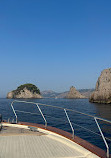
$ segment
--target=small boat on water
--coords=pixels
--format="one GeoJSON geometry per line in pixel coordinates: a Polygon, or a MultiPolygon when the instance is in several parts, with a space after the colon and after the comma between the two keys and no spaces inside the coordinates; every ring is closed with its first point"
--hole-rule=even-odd
{"type": "MultiPolygon", "coordinates": [[[[111,156],[109,153],[109,147],[101,129],[99,125],[98,120],[101,120],[106,122],[111,123],[111,121],[103,119],[98,117],[94,117],[95,122],[96,123],[107,149],[106,152],[101,149],[78,137],[74,135],[74,129],[70,120],[70,118],[67,112],[72,110],[70,109],[66,109],[59,107],[38,103],[22,101],[20,101],[16,100],[11,103],[11,107],[13,111],[15,117],[15,121],[13,120],[12,122],[8,121],[2,120],[2,116],[0,114],[0,158],[100,158],[98,157],[105,158],[110,158],[111,156]],[[63,110],[70,127],[72,131],[72,134],[62,130],[55,127],[48,126],[48,124],[47,120],[40,107],[40,105],[44,106],[47,108],[51,107],[63,110]],[[25,114],[27,113],[32,115],[35,114],[30,112],[17,110],[14,107],[14,103],[20,103],[31,104],[36,105],[44,121],[44,125],[42,124],[32,123],[26,122],[22,122],[18,120],[17,112],[20,112],[25,114]]],[[[84,115],[89,115],[87,116],[92,117],[94,116],[86,114],[78,111],[74,111],[77,113],[84,115]]]]}

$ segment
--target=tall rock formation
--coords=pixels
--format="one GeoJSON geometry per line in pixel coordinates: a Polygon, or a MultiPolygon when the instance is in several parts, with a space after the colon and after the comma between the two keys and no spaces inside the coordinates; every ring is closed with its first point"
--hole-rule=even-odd
{"type": "Polygon", "coordinates": [[[25,84],[20,86],[17,88],[18,89],[12,91],[7,94],[7,98],[9,99],[14,98],[18,98],[18,99],[22,98],[26,99],[31,98],[42,98],[41,94],[40,96],[40,91],[35,85],[31,84],[25,84]]]}
{"type": "Polygon", "coordinates": [[[106,69],[102,71],[100,76],[97,81],[95,90],[91,95],[89,101],[92,102],[103,103],[107,103],[105,104],[111,103],[111,68],[107,69],[106,69]]]}
{"type": "Polygon", "coordinates": [[[81,95],[81,93],[80,92],[76,90],[76,88],[72,86],[70,89],[70,90],[66,96],[66,98],[70,99],[83,98],[87,98],[85,96],[81,95]]]}

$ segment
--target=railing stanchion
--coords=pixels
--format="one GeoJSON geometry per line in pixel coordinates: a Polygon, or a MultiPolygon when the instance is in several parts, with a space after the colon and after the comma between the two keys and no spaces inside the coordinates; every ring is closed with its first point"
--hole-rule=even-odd
{"type": "Polygon", "coordinates": [[[45,122],[45,129],[47,126],[47,122],[40,108],[38,104],[36,104],[37,107],[43,118],[45,122]]]}
{"type": "Polygon", "coordinates": [[[96,118],[95,116],[94,118],[96,123],[102,137],[107,149],[107,158],[109,158],[109,148],[105,138],[102,131],[96,118]]]}
{"type": "Polygon", "coordinates": [[[65,113],[69,123],[72,130],[72,137],[74,140],[74,130],[70,120],[68,115],[66,111],[66,109],[64,109],[65,113]]]}
{"type": "Polygon", "coordinates": [[[14,100],[11,104],[12,109],[16,118],[16,124],[18,122],[17,115],[13,106],[14,100]]]}

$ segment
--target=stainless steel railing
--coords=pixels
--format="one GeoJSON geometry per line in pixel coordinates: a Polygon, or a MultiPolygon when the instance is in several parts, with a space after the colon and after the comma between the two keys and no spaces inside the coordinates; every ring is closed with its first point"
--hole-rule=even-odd
{"type": "Polygon", "coordinates": [[[66,109],[64,109],[65,113],[69,123],[72,130],[72,137],[74,140],[74,130],[72,124],[66,111],[66,109]]]}
{"type": "Polygon", "coordinates": [[[100,127],[96,117],[94,117],[95,121],[100,132],[102,137],[107,149],[107,158],[109,158],[109,147],[104,136],[102,131],[100,127]]]}
{"type": "MultiPolygon", "coordinates": [[[[29,104],[33,104],[36,105],[45,123],[45,128],[47,128],[47,121],[44,114],[43,113],[39,105],[42,105],[47,107],[51,107],[63,110],[65,113],[67,119],[72,131],[72,139],[74,139],[74,129],[71,122],[69,117],[67,111],[70,111],[75,112],[82,115],[88,116],[94,119],[98,128],[99,132],[100,132],[100,135],[102,138],[105,144],[107,150],[106,154],[107,158],[109,158],[109,147],[107,142],[106,139],[109,139],[104,136],[99,124],[97,120],[99,120],[109,123],[111,123],[111,121],[109,120],[104,119],[99,117],[97,117],[84,113],[74,110],[60,107],[49,105],[39,103],[31,102],[24,101],[14,100],[11,104],[12,109],[16,119],[16,123],[18,122],[18,118],[16,112],[16,111],[19,112],[27,113],[32,114],[37,114],[35,113],[27,112],[25,111],[15,110],[13,104],[16,102],[29,104]]],[[[99,134],[96,133],[92,131],[92,133],[94,133],[98,135],[99,135],[99,134]]],[[[85,129],[87,128],[82,127],[85,129]]],[[[87,130],[90,131],[92,130],[87,130]]]]}
{"type": "Polygon", "coordinates": [[[46,119],[43,114],[38,104],[35,105],[39,108],[38,109],[40,112],[45,122],[45,129],[47,127],[47,123],[46,119]]]}
{"type": "Polygon", "coordinates": [[[14,101],[15,102],[14,100],[11,104],[12,109],[14,114],[16,118],[16,124],[18,122],[18,118],[14,108],[13,105],[14,101]]]}
{"type": "Polygon", "coordinates": [[[45,123],[45,127],[47,127],[47,123],[46,119],[43,114],[38,104],[33,102],[20,101],[14,100],[11,104],[12,109],[16,118],[16,124],[18,122],[18,118],[16,112],[16,111],[13,106],[14,102],[22,102],[31,104],[35,104],[37,107],[39,111],[42,116],[43,120],[44,118],[45,123]]]}

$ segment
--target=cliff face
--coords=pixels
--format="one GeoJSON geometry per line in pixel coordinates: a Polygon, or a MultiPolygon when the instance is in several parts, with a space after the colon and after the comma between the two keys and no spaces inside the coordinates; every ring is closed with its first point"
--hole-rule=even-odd
{"type": "Polygon", "coordinates": [[[14,92],[12,91],[7,94],[7,98],[10,99],[14,98],[14,92]]]}
{"type": "Polygon", "coordinates": [[[42,98],[42,96],[38,93],[37,92],[34,88],[37,88],[33,86],[35,85],[32,86],[34,87],[32,90],[30,85],[30,89],[27,85],[26,88],[23,84],[22,87],[18,87],[16,90],[12,91],[7,94],[7,98],[11,99],[12,98],[19,98],[17,99],[24,98],[24,99],[28,98],[26,99],[31,98],[42,98]]]}
{"type": "Polygon", "coordinates": [[[81,93],[80,92],[76,90],[76,88],[72,86],[70,89],[70,90],[66,96],[66,98],[70,99],[77,98],[85,98],[85,96],[81,95],[81,93]]]}
{"type": "Polygon", "coordinates": [[[97,81],[95,90],[91,95],[89,100],[90,102],[105,103],[111,103],[111,68],[107,69],[106,69],[102,71],[100,76],[97,81]]]}

